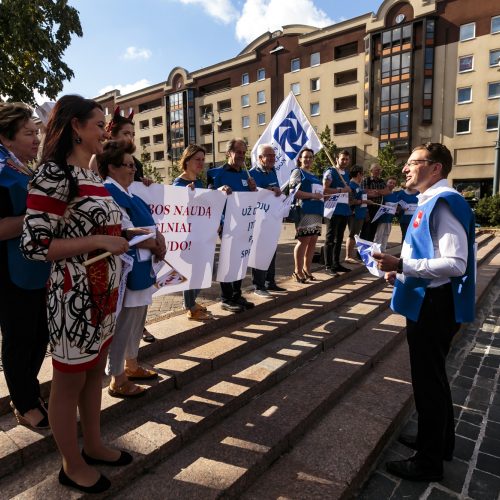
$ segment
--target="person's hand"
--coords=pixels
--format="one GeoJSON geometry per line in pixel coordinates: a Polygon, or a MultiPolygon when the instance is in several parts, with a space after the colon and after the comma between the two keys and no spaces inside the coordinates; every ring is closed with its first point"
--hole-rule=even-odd
{"type": "Polygon", "coordinates": [[[341,193],[351,193],[352,191],[350,187],[346,186],[347,187],[341,188],[341,193]]]}
{"type": "Polygon", "coordinates": [[[390,271],[392,272],[386,272],[384,278],[390,285],[394,286],[397,274],[395,271],[390,271]]]}
{"type": "Polygon", "coordinates": [[[282,194],[280,188],[275,186],[270,188],[272,192],[273,191],[275,195],[276,196],[280,196],[282,194]]]}
{"type": "Polygon", "coordinates": [[[249,177],[247,181],[248,182],[248,186],[250,190],[251,191],[255,191],[257,190],[257,186],[255,180],[253,178],[249,177]]]}
{"type": "Polygon", "coordinates": [[[377,262],[377,266],[379,270],[387,272],[396,271],[399,263],[399,258],[386,253],[373,252],[372,258],[377,262]]]}
{"type": "Polygon", "coordinates": [[[217,189],[223,192],[225,192],[226,195],[230,195],[232,194],[232,190],[230,186],[226,185],[224,185],[217,189]]]}
{"type": "Polygon", "coordinates": [[[186,187],[190,188],[191,190],[195,190],[195,184],[196,183],[193,182],[189,183],[186,187]]]}
{"type": "Polygon", "coordinates": [[[368,205],[372,205],[375,203],[371,200],[367,199],[368,200],[364,200],[363,203],[368,205]]]}
{"type": "Polygon", "coordinates": [[[154,183],[154,180],[151,179],[146,177],[142,177],[141,180],[141,181],[145,186],[149,186],[154,183]]]}
{"type": "Polygon", "coordinates": [[[119,255],[124,253],[128,251],[129,247],[128,241],[124,238],[120,236],[100,235],[97,237],[100,238],[99,243],[99,247],[109,252],[114,255],[119,255]]]}
{"type": "Polygon", "coordinates": [[[319,200],[323,200],[323,199],[325,195],[322,193],[320,193],[316,192],[318,193],[312,193],[312,197],[311,199],[319,200]]]}

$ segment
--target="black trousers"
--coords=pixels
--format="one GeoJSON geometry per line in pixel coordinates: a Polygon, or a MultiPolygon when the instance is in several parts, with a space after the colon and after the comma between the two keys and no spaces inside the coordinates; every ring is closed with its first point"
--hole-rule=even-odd
{"type": "Polygon", "coordinates": [[[360,235],[361,238],[370,241],[374,241],[374,239],[378,224],[380,219],[378,219],[374,222],[370,222],[377,213],[379,207],[376,205],[374,206],[368,206],[369,221],[365,221],[362,228],[360,235]]]}
{"type": "Polygon", "coordinates": [[[265,289],[267,285],[274,284],[275,282],[275,269],[276,251],[267,270],[261,270],[252,268],[252,281],[256,288],[261,290],[265,289]]]}
{"type": "Polygon", "coordinates": [[[13,403],[22,415],[39,404],[40,389],[37,377],[45,355],[49,338],[47,320],[46,289],[30,290],[21,289],[12,283],[2,283],[0,290],[0,325],[2,332],[2,362],[7,385],[13,403]]]}
{"type": "Polygon", "coordinates": [[[221,302],[232,302],[236,301],[241,298],[242,294],[241,290],[242,280],[238,280],[233,282],[220,282],[221,290],[221,302]]]}
{"type": "Polygon", "coordinates": [[[446,371],[446,359],[452,339],[461,325],[455,321],[454,305],[451,284],[447,284],[437,288],[427,289],[419,319],[416,323],[407,318],[407,339],[409,347],[413,390],[418,417],[417,458],[428,466],[442,470],[443,457],[453,452],[455,442],[454,417],[451,393],[446,371]]]}
{"type": "Polygon", "coordinates": [[[340,256],[344,233],[350,216],[334,215],[327,221],[326,228],[325,245],[324,252],[325,266],[330,267],[335,266],[340,264],[340,256]]]}

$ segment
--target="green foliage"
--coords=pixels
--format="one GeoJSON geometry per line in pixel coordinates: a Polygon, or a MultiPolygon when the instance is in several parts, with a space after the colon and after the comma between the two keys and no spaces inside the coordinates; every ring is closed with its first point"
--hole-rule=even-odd
{"type": "Polygon", "coordinates": [[[377,158],[379,164],[382,170],[381,177],[386,180],[389,177],[396,177],[400,183],[403,180],[402,167],[403,162],[398,162],[398,158],[394,152],[394,148],[390,142],[385,146],[379,150],[377,158]]]}
{"type": "Polygon", "coordinates": [[[476,221],[482,225],[491,226],[500,226],[500,195],[498,194],[492,196],[487,196],[479,200],[475,210],[476,221]]]}
{"type": "Polygon", "coordinates": [[[163,183],[163,178],[156,168],[153,165],[151,159],[151,154],[147,151],[145,146],[143,146],[140,160],[143,166],[143,172],[144,176],[152,180],[157,183],[163,183]]]}
{"type": "Polygon", "coordinates": [[[319,137],[324,147],[317,153],[315,154],[312,169],[313,173],[321,178],[325,169],[332,164],[325,151],[326,149],[330,155],[331,159],[334,160],[336,155],[337,150],[337,146],[333,141],[331,137],[331,130],[327,124],[324,131],[320,133],[319,137]]]}
{"type": "Polygon", "coordinates": [[[0,95],[11,101],[19,101],[34,104],[34,91],[53,99],[62,91],[64,81],[72,78],[75,74],[62,60],[64,52],[71,42],[72,35],[83,36],[78,11],[73,7],[69,6],[67,0],[1,0],[0,5],[0,95]]]}

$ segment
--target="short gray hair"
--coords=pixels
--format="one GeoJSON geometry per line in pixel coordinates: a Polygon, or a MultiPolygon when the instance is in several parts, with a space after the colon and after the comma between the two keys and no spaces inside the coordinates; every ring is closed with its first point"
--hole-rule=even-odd
{"type": "Polygon", "coordinates": [[[263,155],[265,149],[269,148],[274,150],[274,149],[271,144],[259,144],[257,150],[257,155],[258,157],[263,155]]]}

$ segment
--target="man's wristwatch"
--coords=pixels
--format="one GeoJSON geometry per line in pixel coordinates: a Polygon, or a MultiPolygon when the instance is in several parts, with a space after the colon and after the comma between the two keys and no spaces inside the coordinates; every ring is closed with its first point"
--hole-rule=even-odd
{"type": "Polygon", "coordinates": [[[403,272],[403,260],[404,259],[400,258],[397,266],[396,271],[398,274],[402,274],[403,272]]]}

